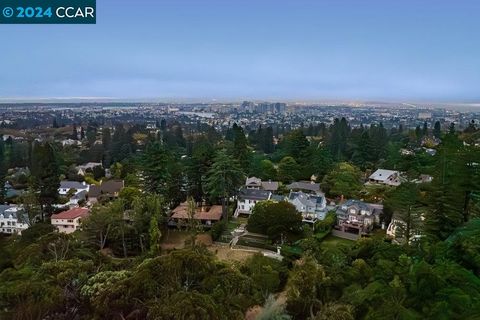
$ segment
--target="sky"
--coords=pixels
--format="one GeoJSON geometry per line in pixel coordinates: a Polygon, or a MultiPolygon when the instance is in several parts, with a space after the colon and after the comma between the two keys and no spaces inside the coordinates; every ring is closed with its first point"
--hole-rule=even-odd
{"type": "Polygon", "coordinates": [[[97,25],[0,25],[0,100],[15,98],[82,97],[125,99],[273,100],[292,100],[301,101],[331,99],[411,101],[439,101],[480,102],[480,1],[474,0],[179,0],[97,0],[97,25]]]}

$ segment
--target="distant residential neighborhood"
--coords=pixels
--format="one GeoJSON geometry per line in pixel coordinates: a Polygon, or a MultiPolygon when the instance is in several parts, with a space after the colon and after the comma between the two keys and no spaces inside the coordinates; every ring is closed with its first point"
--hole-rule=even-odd
{"type": "MultiPolygon", "coordinates": [[[[458,241],[479,230],[476,225],[480,212],[479,115],[472,113],[450,113],[436,109],[417,111],[389,107],[301,106],[278,103],[244,103],[237,105],[128,105],[103,109],[92,106],[42,106],[34,119],[21,105],[0,110],[9,121],[0,124],[0,186],[0,244],[9,254],[0,257],[0,299],[15,299],[15,294],[3,291],[6,286],[15,287],[11,273],[55,268],[65,282],[51,282],[49,273],[35,273],[42,286],[52,290],[73,290],[71,294],[103,318],[117,319],[109,310],[93,303],[106,282],[118,283],[119,297],[128,294],[127,288],[143,291],[152,283],[165,280],[179,292],[190,286],[219,293],[217,299],[242,295],[246,299],[241,306],[231,300],[225,303],[233,306],[223,310],[229,320],[247,312],[258,303],[267,303],[265,296],[275,297],[286,292],[286,310],[300,320],[312,316],[303,309],[303,297],[296,296],[302,289],[322,282],[331,297],[342,297],[341,306],[350,314],[365,314],[360,304],[348,299],[350,290],[369,292],[369,286],[380,284],[388,292],[394,285],[404,288],[407,281],[403,270],[420,270],[425,262],[426,248],[433,243],[449,248],[441,259],[452,259],[469,269],[476,251],[464,248],[458,241]],[[137,279],[148,278],[141,288],[130,282],[134,274],[137,279]],[[174,275],[180,272],[186,278],[180,282],[174,275]],[[193,273],[183,274],[191,266],[195,266],[193,273]],[[234,286],[222,283],[230,278],[234,286]],[[204,280],[193,280],[200,273],[204,280]]],[[[117,309],[131,308],[143,316],[148,313],[132,298],[117,309]]],[[[169,306],[186,298],[163,297],[169,306]]],[[[110,284],[103,299],[115,299],[110,284]]],[[[146,293],[150,299],[161,299],[154,293],[146,293]]],[[[314,292],[309,299],[326,298],[314,292]]],[[[1,304],[12,315],[11,302],[5,305],[1,304]]],[[[326,309],[311,307],[319,314],[326,309]]],[[[419,315],[426,312],[411,306],[419,315]]],[[[409,271],[420,277],[420,271],[409,271]]]]}

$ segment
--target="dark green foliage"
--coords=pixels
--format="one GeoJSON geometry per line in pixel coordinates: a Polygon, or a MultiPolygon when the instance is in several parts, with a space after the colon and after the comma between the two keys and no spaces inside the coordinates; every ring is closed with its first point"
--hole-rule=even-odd
{"type": "Polygon", "coordinates": [[[56,159],[57,160],[54,148],[49,142],[41,144],[36,142],[33,146],[32,154],[30,162],[30,171],[32,175],[32,184],[34,189],[38,195],[38,200],[41,206],[42,212],[42,220],[45,214],[49,215],[54,211],[52,206],[58,198],[58,189],[60,185],[59,176],[59,170],[56,159]]]}
{"type": "Polygon", "coordinates": [[[280,162],[278,166],[278,176],[279,180],[285,183],[289,183],[293,181],[298,179],[300,176],[300,166],[294,158],[289,156],[284,158],[280,161],[280,162]]]}
{"type": "Polygon", "coordinates": [[[294,206],[288,202],[284,201],[279,202],[263,201],[256,204],[249,219],[247,229],[252,232],[268,235],[271,240],[281,240],[285,239],[290,240],[297,239],[302,233],[302,218],[301,214],[297,212],[294,206]]]}
{"type": "Polygon", "coordinates": [[[280,261],[269,258],[259,254],[255,254],[244,263],[241,268],[242,273],[250,277],[260,290],[263,297],[268,297],[270,294],[275,293],[281,289],[285,283],[288,275],[288,269],[280,261]]]}
{"type": "Polygon", "coordinates": [[[183,167],[176,156],[166,149],[164,146],[157,142],[147,146],[146,150],[141,159],[141,163],[144,175],[144,180],[145,190],[152,193],[156,193],[162,196],[169,201],[169,205],[173,207],[179,204],[183,200],[182,187],[182,177],[183,167]]]}
{"type": "Polygon", "coordinates": [[[214,241],[218,240],[225,230],[226,230],[227,226],[226,220],[222,220],[222,221],[215,223],[212,227],[210,231],[213,241],[214,241]]]}
{"type": "MultiPolygon", "coordinates": [[[[258,319],[477,319],[480,314],[480,222],[480,182],[479,149],[473,146],[479,135],[475,122],[459,135],[452,124],[449,133],[442,134],[440,123],[436,122],[431,133],[426,124],[416,130],[393,128],[388,132],[381,124],[351,127],[345,119],[336,119],[332,126],[311,123],[294,130],[287,124],[255,128],[234,126],[217,132],[218,124],[183,124],[162,120],[158,137],[148,133],[143,126],[117,124],[113,132],[102,122],[88,124],[84,150],[47,143],[30,145],[9,139],[3,144],[0,138],[0,184],[5,172],[2,168],[30,166],[32,185],[37,188],[18,200],[28,208],[29,216],[36,216],[39,200],[46,206],[54,201],[59,175],[74,177],[74,166],[89,161],[103,161],[115,177],[125,178],[127,187],[120,193],[120,199],[93,207],[90,217],[83,220],[83,229],[70,235],[58,234],[49,223],[36,223],[21,236],[0,239],[0,319],[244,319],[247,309],[255,305],[264,306],[258,319]],[[408,238],[419,231],[423,236],[405,245],[394,245],[377,234],[354,242],[335,238],[330,233],[336,216],[331,213],[313,226],[302,226],[302,216],[287,202],[264,202],[257,204],[248,222],[248,231],[267,234],[269,238],[255,243],[240,238],[239,245],[259,245],[263,249],[276,250],[276,243],[288,242],[281,251],[284,258],[282,262],[257,254],[243,262],[219,261],[212,253],[191,241],[187,250],[159,250],[162,239],[172,231],[165,228],[169,209],[190,195],[198,201],[222,202],[225,208],[244,181],[244,172],[268,180],[280,179],[286,182],[316,175],[328,197],[362,198],[366,201],[384,201],[384,222],[388,223],[392,215],[406,222],[400,237],[408,238]],[[364,177],[377,168],[395,169],[406,173],[405,177],[412,180],[425,173],[434,176],[433,183],[421,184],[406,182],[396,188],[372,188],[363,186],[364,177]],[[425,153],[418,143],[431,135],[442,139],[435,157],[425,153]],[[273,149],[273,134],[281,140],[273,149]],[[279,299],[265,300],[272,293],[279,299]]],[[[228,222],[224,220],[212,226],[210,233],[215,240],[225,231],[228,222]]],[[[8,178],[16,186],[27,188],[27,174],[8,178]]],[[[189,228],[192,239],[200,232],[193,223],[189,228]]]]}
{"type": "Polygon", "coordinates": [[[322,189],[329,195],[336,197],[341,197],[352,198],[356,197],[362,186],[360,179],[361,177],[361,173],[358,168],[354,166],[344,162],[343,162],[336,165],[334,169],[327,175],[324,178],[322,182],[322,189]]]}
{"type": "Polygon", "coordinates": [[[236,191],[243,182],[244,176],[241,168],[236,160],[228,156],[225,150],[219,150],[216,154],[211,167],[206,175],[204,187],[207,194],[211,197],[213,201],[221,199],[223,207],[224,215],[226,215],[226,209],[228,198],[236,193],[236,191]]]}

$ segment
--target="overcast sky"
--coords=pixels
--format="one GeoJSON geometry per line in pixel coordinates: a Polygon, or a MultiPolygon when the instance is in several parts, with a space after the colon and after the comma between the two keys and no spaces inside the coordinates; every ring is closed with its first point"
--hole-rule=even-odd
{"type": "Polygon", "coordinates": [[[427,100],[434,101],[480,101],[480,1],[475,0],[192,0],[97,0],[97,25],[0,25],[0,98],[73,97],[240,99],[294,99],[298,100],[341,99],[427,100]]]}

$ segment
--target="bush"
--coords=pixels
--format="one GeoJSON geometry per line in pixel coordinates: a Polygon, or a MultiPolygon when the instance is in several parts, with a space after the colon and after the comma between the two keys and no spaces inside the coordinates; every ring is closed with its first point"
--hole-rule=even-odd
{"type": "Polygon", "coordinates": [[[226,229],[226,227],[227,225],[225,220],[223,220],[218,222],[213,225],[210,231],[211,236],[213,240],[214,241],[215,241],[220,238],[220,237],[226,229]]]}

